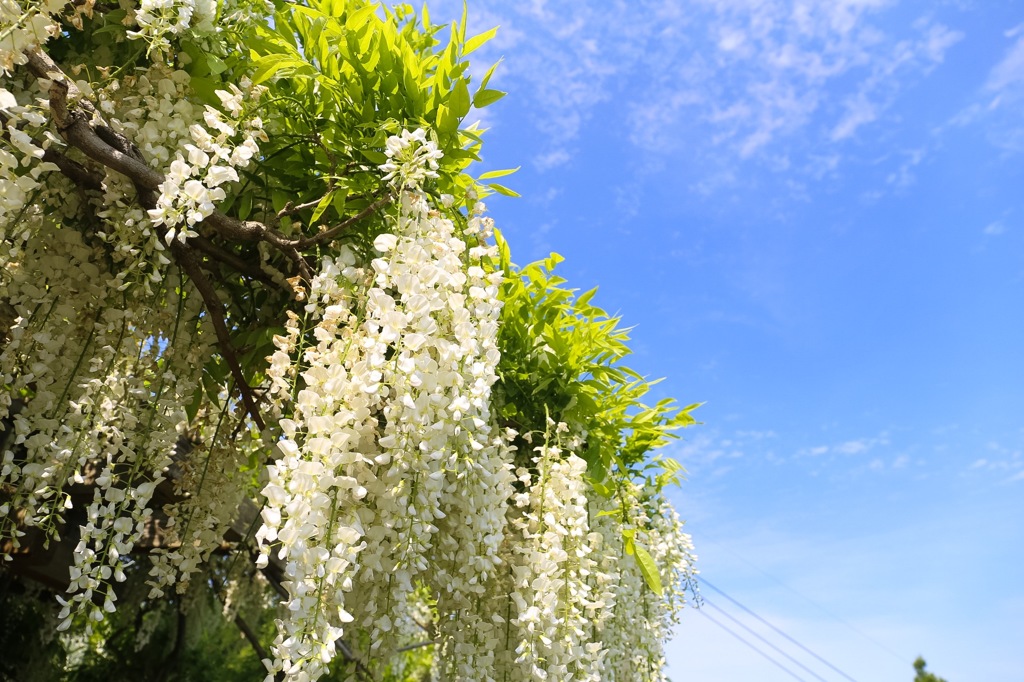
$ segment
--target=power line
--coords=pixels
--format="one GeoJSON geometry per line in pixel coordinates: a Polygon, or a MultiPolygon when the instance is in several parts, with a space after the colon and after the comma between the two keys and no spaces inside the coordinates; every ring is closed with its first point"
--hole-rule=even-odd
{"type": "Polygon", "coordinates": [[[831,618],[835,620],[903,663],[907,663],[908,659],[903,656],[833,612],[777,577],[766,571],[753,563],[729,547],[711,537],[701,530],[700,536],[724,549],[751,568],[767,577],[813,606],[831,618]]]}
{"type": "Polygon", "coordinates": [[[812,651],[789,635],[742,604],[709,582],[705,578],[700,577],[700,582],[710,588],[765,625],[837,673],[851,682],[856,682],[856,680],[816,653],[812,651]]]}
{"type": "Polygon", "coordinates": [[[800,682],[807,682],[781,663],[771,657],[724,624],[714,618],[703,609],[696,610],[714,623],[773,664],[800,682]]]}
{"type": "Polygon", "coordinates": [[[705,597],[703,597],[704,603],[716,609],[720,612],[727,618],[742,628],[769,647],[809,674],[816,678],[821,682],[828,682],[826,680],[793,657],[768,640],[745,624],[705,597]]]}

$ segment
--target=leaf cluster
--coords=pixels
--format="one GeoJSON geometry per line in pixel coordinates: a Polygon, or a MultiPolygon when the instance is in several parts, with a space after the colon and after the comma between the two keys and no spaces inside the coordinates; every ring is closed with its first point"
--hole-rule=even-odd
{"type": "Polygon", "coordinates": [[[663,589],[659,568],[643,544],[626,491],[641,490],[640,504],[656,504],[661,489],[678,482],[683,468],[674,458],[649,455],[676,437],[675,430],[696,423],[691,413],[699,404],[679,408],[672,399],[663,399],[649,406],[643,400],[654,383],[622,363],[629,354],[629,329],[620,326],[621,319],[610,315],[592,303],[596,288],[580,294],[564,286],[567,282],[553,271],[563,259],[557,253],[519,269],[512,264],[508,244],[499,238],[500,266],[507,274],[501,291],[503,306],[498,342],[501,353],[495,396],[498,414],[504,425],[516,431],[518,465],[530,468],[533,434],[549,435],[550,421],[563,422],[583,440],[574,452],[588,463],[588,478],[595,492],[618,501],[618,508],[607,512],[620,520],[625,555],[632,557],[650,590],[661,596],[663,589]]]}
{"type": "Polygon", "coordinates": [[[270,88],[263,105],[275,118],[267,121],[273,140],[261,165],[262,198],[278,212],[289,202],[302,204],[322,196],[324,201],[302,217],[309,228],[317,221],[344,217],[365,207],[372,196],[381,192],[376,167],[387,160],[383,152],[386,139],[404,129],[428,129],[444,154],[435,191],[460,197],[476,183],[462,172],[477,157],[481,141],[479,130],[459,128],[472,106],[479,108],[497,101],[504,93],[488,87],[493,67],[471,95],[468,55],[494,35],[494,30],[467,39],[465,17],[450,26],[432,26],[426,13],[420,18],[405,4],[391,9],[363,0],[313,0],[304,4],[282,3],[271,25],[259,27],[249,43],[253,81],[270,88]]]}
{"type": "Polygon", "coordinates": [[[926,670],[927,663],[920,655],[914,662],[913,666],[915,670],[915,675],[914,682],[946,682],[946,680],[933,673],[926,670]]]}
{"type": "MultiPolygon", "coordinates": [[[[507,274],[501,293],[503,307],[499,340],[501,357],[497,390],[500,417],[520,434],[545,433],[547,418],[564,422],[583,436],[582,448],[576,453],[588,462],[588,474],[597,491],[610,497],[618,481],[644,480],[659,489],[677,481],[681,466],[670,458],[649,459],[649,454],[675,438],[677,429],[695,423],[691,413],[698,405],[679,408],[672,399],[663,399],[649,406],[642,401],[654,384],[621,362],[629,355],[629,330],[620,326],[620,318],[611,316],[591,302],[597,289],[577,295],[553,269],[563,260],[558,254],[518,269],[512,264],[507,243],[501,241],[501,266],[507,274]]],[[[522,440],[520,452],[531,451],[522,440]]]]}

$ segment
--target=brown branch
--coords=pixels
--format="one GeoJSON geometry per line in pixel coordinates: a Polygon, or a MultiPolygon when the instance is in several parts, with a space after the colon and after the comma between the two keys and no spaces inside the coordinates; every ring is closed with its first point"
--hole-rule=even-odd
{"type": "Polygon", "coordinates": [[[363,679],[372,681],[373,677],[369,670],[357,656],[344,640],[340,639],[335,641],[336,648],[340,651],[347,661],[352,662],[355,666],[357,672],[363,679]]]}
{"type": "Polygon", "coordinates": [[[44,150],[42,161],[55,164],[63,175],[85,190],[103,191],[103,175],[90,169],[52,148],[44,150]]]}
{"type": "Polygon", "coordinates": [[[220,350],[231,371],[245,407],[256,426],[262,431],[266,428],[251,389],[246,380],[239,364],[235,350],[231,342],[224,315],[224,307],[210,281],[200,266],[194,251],[188,246],[173,239],[171,246],[171,250],[179,264],[190,278],[203,299],[216,333],[220,350]]]}
{"type": "MultiPolygon", "coordinates": [[[[53,60],[39,48],[26,51],[28,69],[39,79],[51,79],[50,102],[51,115],[60,133],[68,143],[103,165],[124,174],[138,187],[155,192],[164,180],[164,176],[146,163],[138,149],[125,137],[113,129],[53,60]]],[[[257,221],[241,221],[216,211],[204,221],[225,237],[247,241],[264,240],[281,249],[294,251],[297,243],[282,234],[257,221]]]]}
{"type": "Polygon", "coordinates": [[[231,251],[223,249],[204,237],[200,236],[188,239],[188,244],[194,247],[211,258],[232,268],[239,273],[251,279],[258,280],[269,285],[277,286],[277,282],[257,265],[248,261],[231,251]]]}
{"type": "Polygon", "coordinates": [[[345,220],[339,224],[314,236],[302,238],[298,240],[296,246],[300,249],[304,249],[308,247],[330,241],[350,227],[394,200],[393,195],[389,192],[383,197],[372,203],[357,214],[345,220]]]}
{"type": "Polygon", "coordinates": [[[437,644],[437,642],[429,640],[405,646],[397,649],[397,653],[401,653],[437,644]]]}
{"type": "Polygon", "coordinates": [[[304,210],[318,206],[320,202],[334,190],[333,186],[329,186],[327,193],[323,197],[296,205],[291,202],[287,202],[285,206],[277,213],[277,218],[279,219],[286,216],[294,215],[304,210]]]}
{"type": "MultiPolygon", "coordinates": [[[[156,204],[157,192],[164,179],[163,175],[149,166],[138,148],[129,140],[110,126],[95,107],[47,54],[37,47],[25,52],[29,69],[38,79],[50,79],[50,114],[59,132],[68,143],[99,163],[128,177],[134,184],[144,207],[151,208],[156,204]]],[[[310,237],[290,238],[271,227],[258,221],[243,221],[216,210],[203,221],[226,239],[246,241],[266,241],[283,253],[293,262],[301,280],[308,282],[312,280],[312,271],[301,252],[306,248],[330,241],[355,224],[393,200],[393,196],[389,193],[358,213],[335,226],[310,237]]]]}
{"type": "Polygon", "coordinates": [[[264,649],[255,633],[240,615],[236,615],[234,619],[235,624],[253,649],[260,661],[269,658],[265,649],[264,649]]]}
{"type": "Polygon", "coordinates": [[[35,48],[26,52],[28,69],[39,79],[51,79],[49,94],[50,112],[59,132],[67,142],[98,162],[129,177],[136,185],[155,191],[163,181],[163,176],[145,163],[129,141],[111,128],[92,104],[84,97],[79,89],[41,49],[35,48]],[[76,105],[73,109],[68,104],[76,105]]]}
{"type": "Polygon", "coordinates": [[[413,620],[418,627],[419,627],[431,637],[433,637],[436,635],[435,630],[433,624],[426,624],[422,622],[418,619],[414,617],[413,620]]]}

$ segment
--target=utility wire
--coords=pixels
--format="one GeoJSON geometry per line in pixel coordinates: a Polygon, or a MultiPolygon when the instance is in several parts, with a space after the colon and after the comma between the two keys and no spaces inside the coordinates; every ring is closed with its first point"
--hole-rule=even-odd
{"type": "Polygon", "coordinates": [[[709,582],[705,578],[700,577],[700,582],[714,591],[724,597],[735,605],[767,626],[790,642],[798,647],[837,673],[851,682],[856,682],[856,680],[816,653],[812,651],[789,635],[748,608],[726,593],[709,582]]]}
{"type": "Polygon", "coordinates": [[[777,661],[724,624],[714,618],[703,609],[696,609],[712,622],[727,632],[770,662],[800,682],[807,682],[781,663],[777,661]]]}
{"type": "Polygon", "coordinates": [[[763,643],[788,660],[821,682],[829,682],[799,661],[787,653],[742,622],[715,604],[705,597],[703,599],[705,604],[716,609],[731,621],[745,630],[763,643]]]}
{"type": "Polygon", "coordinates": [[[813,606],[831,618],[835,620],[903,663],[907,663],[908,659],[873,637],[864,632],[849,622],[777,577],[766,571],[753,563],[729,547],[709,536],[702,530],[700,533],[701,539],[708,540],[724,549],[748,566],[767,577],[813,606]]]}

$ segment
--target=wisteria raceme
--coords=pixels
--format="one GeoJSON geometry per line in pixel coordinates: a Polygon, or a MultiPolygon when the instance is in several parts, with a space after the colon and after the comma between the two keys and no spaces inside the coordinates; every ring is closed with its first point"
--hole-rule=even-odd
{"type": "Polygon", "coordinates": [[[240,501],[238,496],[224,494],[225,490],[255,492],[247,480],[246,464],[251,456],[261,454],[264,444],[245,430],[242,437],[232,440],[225,436],[244,427],[242,413],[231,409],[224,394],[222,408],[196,417],[189,437],[192,442],[187,445],[189,458],[182,458],[174,485],[176,493],[183,499],[164,508],[169,523],[165,528],[164,547],[154,550],[150,598],[162,596],[164,588],[174,585],[177,593],[185,593],[193,574],[201,571],[213,551],[221,545],[226,532],[236,518],[240,501]]]}
{"type": "Polygon", "coordinates": [[[70,448],[83,434],[71,426],[85,426],[78,416],[91,410],[92,401],[85,398],[93,388],[88,380],[76,386],[79,375],[87,375],[90,368],[85,362],[96,341],[105,339],[108,327],[99,316],[108,293],[99,271],[88,256],[89,249],[76,232],[52,227],[41,222],[32,239],[22,243],[16,237],[4,241],[10,248],[4,274],[8,285],[8,301],[18,316],[7,333],[9,338],[0,356],[3,383],[12,387],[0,403],[0,415],[7,417],[13,409],[11,435],[5,439],[0,480],[15,485],[13,499],[0,508],[0,534],[18,539],[13,527],[13,509],[24,508],[31,510],[27,525],[45,525],[55,534],[66,507],[63,488],[81,465],[77,457],[87,455],[89,450],[70,448]],[[32,386],[33,400],[14,407],[12,397],[32,386]],[[69,400],[75,404],[70,425],[64,422],[69,400]],[[18,447],[24,448],[24,455],[16,457],[18,447]]]}
{"type": "Polygon", "coordinates": [[[134,14],[135,28],[127,33],[130,38],[143,40],[149,45],[148,54],[159,57],[172,49],[172,40],[179,36],[186,35],[193,39],[203,40],[209,47],[219,47],[218,42],[209,39],[220,32],[231,29],[233,25],[258,19],[267,12],[268,3],[264,0],[140,0],[134,14]]]}
{"type": "MultiPolygon", "coordinates": [[[[1,356],[7,384],[30,387],[34,396],[13,415],[13,437],[5,441],[3,479],[16,487],[10,506],[32,511],[21,522],[56,540],[73,505],[67,487],[91,480],[94,499],[84,506],[69,591],[72,597],[61,614],[66,628],[74,609],[88,612],[95,621],[114,608],[116,597],[111,584],[124,579],[120,557],[127,556],[143,533],[152,512],[148,502],[170,462],[185,397],[194,389],[194,367],[205,360],[205,348],[180,319],[195,317],[173,286],[152,298],[144,320],[126,305],[113,277],[94,266],[89,249],[74,230],[56,228],[44,221],[39,233],[45,252],[20,251],[21,265],[9,264],[9,293],[20,315],[1,356]],[[170,336],[161,338],[162,331],[174,329],[170,336]]],[[[0,532],[16,541],[19,531],[7,525],[14,518],[7,507],[0,532]]]]}
{"type": "MultiPolygon", "coordinates": [[[[344,625],[354,619],[345,609],[345,596],[352,588],[353,566],[360,551],[365,547],[363,510],[373,459],[375,418],[371,413],[379,386],[380,371],[370,366],[378,361],[363,352],[368,341],[352,325],[348,310],[340,304],[338,279],[345,277],[333,261],[327,260],[311,288],[309,314],[318,318],[315,333],[316,345],[299,349],[302,370],[294,376],[295,394],[293,417],[281,420],[282,440],[277,444],[278,458],[268,469],[269,481],[263,491],[267,501],[262,512],[263,524],[255,536],[260,545],[260,565],[267,565],[271,552],[286,565],[285,586],[289,592],[288,618],[279,621],[272,669],[316,680],[336,654],[335,641],[344,634],[344,625]]],[[[272,360],[276,366],[291,360],[281,349],[272,360]]]]}
{"type": "Polygon", "coordinates": [[[70,599],[61,614],[65,619],[61,627],[68,627],[76,610],[83,611],[95,620],[103,619],[95,596],[102,596],[102,610],[112,612],[117,597],[112,583],[125,580],[121,558],[128,555],[145,534],[153,513],[150,500],[171,464],[178,439],[178,427],[185,419],[183,407],[198,383],[196,369],[205,361],[209,346],[188,323],[196,318],[198,297],[183,298],[182,287],[174,287],[151,305],[144,319],[128,319],[127,350],[107,374],[112,394],[106,404],[110,414],[103,414],[100,432],[108,437],[106,447],[97,446],[92,452],[95,469],[93,500],[85,507],[86,523],[80,527],[80,536],[71,573],[70,599]],[[119,431],[122,438],[110,438],[110,433],[119,431]],[[173,330],[162,339],[159,330],[173,330]]]}
{"type": "Polygon", "coordinates": [[[695,573],[691,540],[683,531],[679,518],[660,494],[634,486],[624,486],[618,493],[618,499],[595,498],[591,506],[591,517],[595,531],[600,535],[594,541],[597,581],[603,584],[605,608],[593,620],[595,639],[601,641],[606,653],[602,679],[617,682],[640,679],[644,682],[661,682],[665,681],[663,644],[685,603],[684,594],[695,573]],[[634,530],[638,535],[635,541],[647,548],[660,568],[663,587],[667,594],[662,597],[645,588],[645,581],[636,563],[621,560],[626,553],[623,530],[634,530]],[[624,513],[630,522],[624,525],[620,520],[624,513]]]}
{"type": "Polygon", "coordinates": [[[601,679],[602,642],[591,641],[589,612],[594,611],[592,587],[587,578],[594,570],[584,478],[587,463],[570,452],[564,459],[562,450],[546,436],[545,443],[537,448],[536,473],[520,468],[519,479],[529,491],[517,495],[516,504],[524,510],[514,523],[522,536],[515,550],[514,576],[515,590],[511,595],[515,615],[508,624],[514,628],[517,654],[510,680],[565,679],[597,681],[601,679]]]}
{"type": "MultiPolygon", "coordinates": [[[[298,326],[293,323],[287,336],[278,338],[271,375],[279,391],[299,379],[304,387],[296,393],[294,418],[285,423],[285,439],[277,446],[285,454],[271,469],[263,527],[258,533],[266,557],[272,550],[268,541],[278,541],[277,557],[288,563],[294,617],[281,622],[275,669],[291,670],[296,662],[334,655],[330,636],[341,637],[350,618],[367,633],[363,643],[369,652],[388,651],[396,640],[393,614],[401,610],[420,579],[430,579],[430,565],[452,566],[442,605],[453,599],[461,607],[474,602],[496,564],[510,479],[489,415],[489,390],[495,379],[499,273],[487,274],[477,263],[493,255],[487,246],[467,248],[450,219],[440,217],[411,178],[424,179],[413,168],[395,183],[401,199],[394,232],[383,233],[373,242],[377,255],[368,271],[328,261],[312,287],[306,314],[319,318],[313,332],[318,345],[297,350],[303,370],[298,374],[288,368],[298,326]],[[321,533],[333,533],[335,520],[346,530],[348,542],[329,541],[347,553],[334,564],[338,575],[324,575],[319,558],[295,559],[321,533]],[[299,490],[302,479],[306,505],[288,494],[299,490]],[[323,623],[324,632],[311,632],[305,623],[323,623]],[[346,456],[339,447],[350,444],[360,449],[346,456]],[[341,430],[353,419],[359,426],[354,432],[341,430]],[[438,526],[457,529],[457,536],[440,532],[438,526]],[[491,513],[480,515],[479,501],[484,501],[491,513]],[[295,601],[314,591],[316,600],[295,601]]],[[[416,148],[409,155],[430,163],[437,151],[420,154],[416,148]]],[[[421,132],[408,138],[430,149],[421,132]]],[[[409,149],[396,144],[388,152],[399,154],[409,149]]]]}
{"type": "MultiPolygon", "coordinates": [[[[202,114],[203,124],[194,123],[188,127],[189,142],[184,143],[169,165],[155,208],[147,211],[154,226],[168,228],[163,238],[168,244],[175,239],[182,243],[199,235],[195,230],[197,225],[212,214],[215,205],[227,198],[223,185],[240,180],[236,169],[244,169],[259,152],[257,139],[266,139],[261,120],[257,117],[246,121],[245,129],[241,132],[219,111],[207,105],[202,114]],[[242,138],[238,145],[231,142],[240,133],[242,138]]],[[[254,95],[251,83],[247,94],[232,84],[232,91],[217,91],[218,95],[228,115],[236,119],[242,115],[242,99],[244,94],[254,95]]]]}

